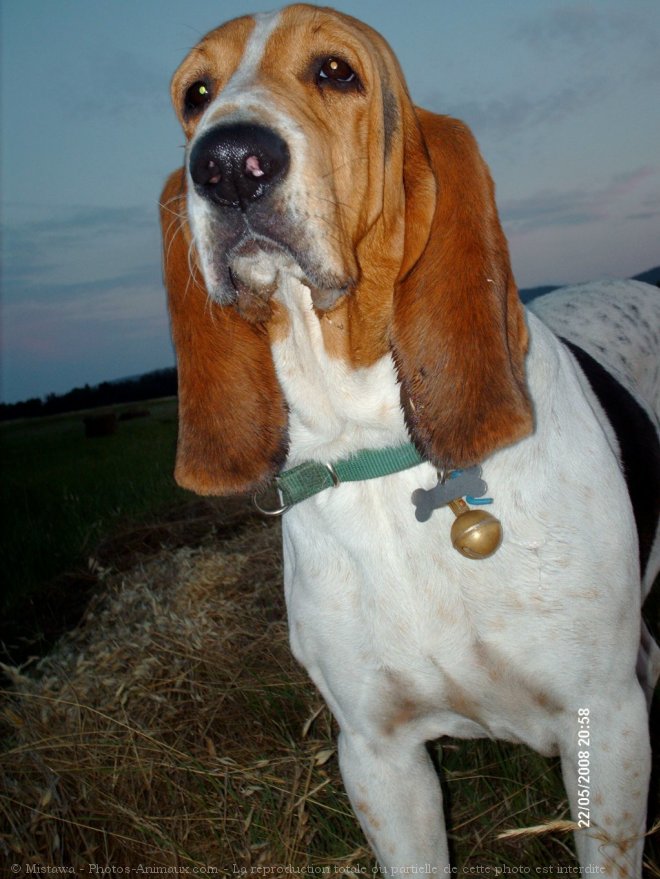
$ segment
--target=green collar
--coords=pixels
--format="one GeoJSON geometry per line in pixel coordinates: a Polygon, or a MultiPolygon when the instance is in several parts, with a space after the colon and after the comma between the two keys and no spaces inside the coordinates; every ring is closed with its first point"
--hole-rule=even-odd
{"type": "MultiPolygon", "coordinates": [[[[502,528],[499,520],[486,511],[470,509],[463,497],[470,503],[479,505],[492,503],[492,498],[476,497],[470,494],[481,495],[488,489],[481,477],[481,466],[474,466],[467,470],[438,471],[438,485],[429,490],[419,489],[412,492],[411,500],[415,507],[415,518],[420,522],[426,522],[435,509],[448,506],[456,517],[451,529],[451,540],[455,549],[463,556],[472,559],[487,559],[496,551],[502,542],[502,528]]],[[[381,449],[365,449],[355,453],[350,457],[333,463],[305,462],[276,476],[274,482],[280,496],[280,507],[265,510],[256,492],[253,496],[253,502],[259,511],[270,516],[282,515],[294,505],[326,489],[339,486],[343,482],[370,480],[412,468],[425,462],[412,443],[381,449]]]]}
{"type": "Polygon", "coordinates": [[[254,505],[265,515],[280,515],[294,505],[328,488],[347,482],[368,480],[388,475],[414,467],[424,462],[414,445],[409,443],[400,446],[377,449],[364,449],[355,453],[350,457],[333,463],[305,462],[276,476],[274,481],[281,498],[281,506],[272,510],[265,509],[260,505],[257,493],[253,496],[254,505]]]}

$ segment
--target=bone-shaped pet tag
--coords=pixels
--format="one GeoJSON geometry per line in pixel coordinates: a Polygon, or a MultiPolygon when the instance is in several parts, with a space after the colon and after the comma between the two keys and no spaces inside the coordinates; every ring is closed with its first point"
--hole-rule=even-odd
{"type": "Polygon", "coordinates": [[[436,486],[429,490],[418,489],[413,492],[411,498],[415,508],[416,519],[421,522],[427,521],[435,509],[445,506],[451,502],[466,496],[477,498],[483,496],[487,490],[487,484],[481,477],[481,466],[475,466],[458,473],[442,482],[439,480],[436,486]]]}

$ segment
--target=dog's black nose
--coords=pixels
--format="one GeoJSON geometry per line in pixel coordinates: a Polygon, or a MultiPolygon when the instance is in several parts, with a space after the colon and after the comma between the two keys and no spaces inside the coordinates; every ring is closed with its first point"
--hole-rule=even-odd
{"type": "Polygon", "coordinates": [[[272,185],[285,176],[289,166],[289,152],[285,141],[271,129],[258,125],[239,123],[227,125],[220,125],[206,132],[193,147],[189,161],[190,173],[198,193],[214,203],[246,209],[250,203],[264,195],[272,185]]]}

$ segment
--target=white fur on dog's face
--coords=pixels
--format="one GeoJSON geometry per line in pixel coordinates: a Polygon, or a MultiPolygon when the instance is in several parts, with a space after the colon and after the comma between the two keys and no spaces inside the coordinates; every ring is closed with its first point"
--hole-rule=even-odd
{"type": "Polygon", "coordinates": [[[374,176],[383,173],[383,155],[378,162],[369,156],[370,142],[383,152],[383,100],[377,124],[381,130],[374,138],[371,94],[367,100],[366,91],[380,86],[363,45],[369,34],[357,34],[338,17],[320,15],[318,27],[309,27],[317,13],[313,8],[297,8],[235,20],[210,33],[187,57],[173,78],[172,93],[188,138],[187,157],[201,136],[220,124],[252,123],[272,129],[287,145],[291,163],[286,176],[246,210],[214,206],[197,193],[188,171],[187,209],[194,243],[209,294],[220,303],[233,302],[241,285],[262,297],[270,295],[279,275],[297,277],[312,289],[315,304],[326,309],[353,288],[360,273],[355,253],[360,239],[383,207],[375,196],[374,176]],[[361,86],[341,92],[320,88],[311,72],[321,59],[337,54],[356,71],[361,86]],[[198,79],[209,83],[210,99],[200,115],[192,119],[183,108],[186,89],[198,79]],[[364,150],[355,154],[356,138],[364,150]]]}

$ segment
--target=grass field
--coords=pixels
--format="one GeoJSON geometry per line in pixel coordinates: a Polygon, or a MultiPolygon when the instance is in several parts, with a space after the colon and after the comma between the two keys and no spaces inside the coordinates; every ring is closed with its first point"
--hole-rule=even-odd
{"type": "MultiPolygon", "coordinates": [[[[176,400],[146,402],[151,416],[120,421],[116,434],[90,439],[85,438],[83,413],[7,423],[0,426],[2,486],[0,500],[3,517],[2,552],[3,588],[2,613],[10,615],[49,581],[71,568],[82,568],[100,540],[121,523],[144,521],[158,515],[158,511],[191,497],[175,485],[172,475],[176,435],[176,400]]],[[[115,407],[118,415],[131,407],[115,407]]]]}

